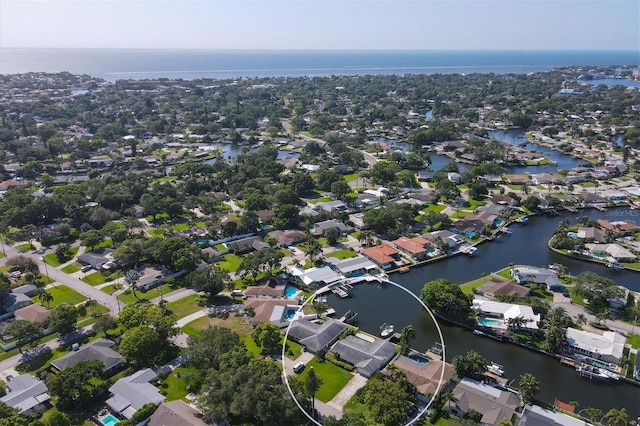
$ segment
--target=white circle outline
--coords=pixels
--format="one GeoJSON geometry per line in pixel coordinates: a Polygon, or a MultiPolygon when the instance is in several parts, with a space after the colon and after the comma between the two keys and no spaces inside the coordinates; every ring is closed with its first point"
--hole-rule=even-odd
{"type": "MultiPolygon", "coordinates": [[[[444,377],[446,357],[446,347],[441,329],[433,313],[419,297],[404,286],[389,280],[376,277],[379,282],[390,284],[401,289],[418,301],[431,317],[436,327],[442,348],[442,367],[438,385],[436,391],[430,399],[426,406],[404,425],[407,426],[414,424],[429,408],[432,404],[441,390],[444,377]]],[[[285,359],[286,345],[291,325],[299,318],[297,314],[289,323],[286,329],[282,347],[281,362],[283,369],[282,375],[286,386],[293,400],[302,413],[315,424],[319,426],[324,426],[317,421],[309,415],[296,398],[290,386],[286,370],[285,359]]],[[[303,307],[320,294],[318,290],[308,297],[296,311],[296,314],[302,313],[303,307]]]]}

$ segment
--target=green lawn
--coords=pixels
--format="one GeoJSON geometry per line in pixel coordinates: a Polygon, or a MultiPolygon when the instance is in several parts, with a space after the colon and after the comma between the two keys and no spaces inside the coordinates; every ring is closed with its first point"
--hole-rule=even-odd
{"type": "Polygon", "coordinates": [[[186,401],[186,395],[190,392],[187,388],[191,377],[197,377],[199,373],[195,367],[179,367],[174,370],[165,378],[164,382],[166,386],[162,385],[161,389],[166,392],[167,401],[182,400],[186,401]]]}
{"type": "Polygon", "coordinates": [[[195,320],[189,323],[182,327],[182,331],[186,334],[190,336],[198,336],[201,330],[206,329],[209,325],[209,317],[203,317],[195,320]]]}
{"type": "Polygon", "coordinates": [[[23,243],[25,244],[16,245],[15,248],[19,251],[23,252],[28,251],[35,250],[35,248],[32,244],[28,243],[23,243]]]}
{"type": "Polygon", "coordinates": [[[185,231],[189,229],[190,227],[188,223],[184,222],[183,223],[179,223],[171,226],[170,228],[173,230],[178,231],[185,231]]]}
{"type": "Polygon", "coordinates": [[[241,257],[234,254],[227,254],[222,257],[224,259],[217,263],[220,268],[228,272],[236,272],[238,269],[242,261],[241,257]]]}
{"type": "Polygon", "coordinates": [[[106,274],[106,275],[99,272],[94,272],[82,278],[81,280],[86,283],[93,286],[105,283],[116,279],[116,273],[106,274]]]}
{"type": "MultiPolygon", "coordinates": [[[[137,295],[140,300],[150,300],[157,297],[161,296],[161,294],[165,295],[176,289],[167,284],[164,284],[145,292],[138,290],[137,295]]],[[[118,294],[118,299],[123,302],[128,304],[137,302],[138,301],[131,290],[129,288],[119,295],[118,294]]]]}
{"type": "Polygon", "coordinates": [[[328,253],[324,256],[328,257],[332,257],[340,259],[340,260],[350,258],[356,257],[357,255],[354,250],[348,249],[342,249],[344,250],[333,251],[335,252],[328,253]]]}
{"type": "Polygon", "coordinates": [[[162,230],[158,229],[152,229],[147,231],[150,236],[157,238],[164,238],[164,234],[162,230]]]}
{"type": "Polygon", "coordinates": [[[327,402],[334,398],[341,389],[353,378],[353,374],[327,361],[323,362],[319,362],[317,358],[314,358],[306,367],[303,372],[297,377],[304,382],[311,367],[313,367],[316,374],[323,382],[316,394],[316,398],[323,402],[327,402]]]}
{"type": "Polygon", "coordinates": [[[59,260],[55,253],[50,253],[44,256],[43,257],[44,262],[51,266],[57,267],[64,263],[68,262],[70,260],[78,253],[79,249],[79,247],[71,247],[71,255],[67,256],[66,258],[62,259],[62,262],[59,260]]]}
{"type": "Polygon", "coordinates": [[[203,298],[199,295],[195,294],[184,298],[167,304],[166,307],[169,310],[175,315],[177,319],[180,319],[205,308],[202,306],[198,305],[197,301],[203,298]]]}
{"type": "Polygon", "coordinates": [[[93,247],[93,250],[104,248],[109,248],[113,246],[114,245],[112,239],[109,238],[102,241],[102,242],[97,245],[93,247]]]}
{"type": "Polygon", "coordinates": [[[331,201],[331,198],[329,197],[320,197],[309,201],[313,204],[319,203],[322,202],[327,202],[331,201]]]}
{"type": "Polygon", "coordinates": [[[627,338],[627,343],[629,343],[633,348],[640,349],[640,335],[634,334],[629,334],[629,336],[627,338]]]}
{"type": "Polygon", "coordinates": [[[119,289],[121,285],[116,286],[116,285],[111,284],[101,288],[100,290],[110,295],[112,294],[119,289]]]}
{"type": "Polygon", "coordinates": [[[61,271],[65,273],[70,274],[74,273],[78,271],[82,268],[82,265],[80,263],[76,262],[74,262],[62,268],[61,271]]]}
{"type": "Polygon", "coordinates": [[[431,211],[437,213],[439,213],[443,211],[448,206],[444,205],[436,204],[432,204],[427,207],[428,208],[422,209],[425,211],[431,211]]]}
{"type": "Polygon", "coordinates": [[[243,341],[248,351],[255,355],[258,358],[261,354],[261,349],[250,336],[240,336],[242,341],[243,341]]]}
{"type": "Polygon", "coordinates": [[[491,275],[487,275],[478,279],[462,284],[460,286],[464,294],[473,294],[473,290],[474,290],[486,283],[490,281],[492,277],[491,275]]]}
{"type": "MultiPolygon", "coordinates": [[[[48,307],[52,308],[59,305],[63,303],[68,303],[72,305],[75,305],[88,299],[79,293],[68,287],[63,285],[57,285],[57,286],[49,288],[46,291],[53,296],[53,300],[48,307]]],[[[39,303],[39,300],[37,296],[35,296],[31,299],[35,303],[39,303]]]]}

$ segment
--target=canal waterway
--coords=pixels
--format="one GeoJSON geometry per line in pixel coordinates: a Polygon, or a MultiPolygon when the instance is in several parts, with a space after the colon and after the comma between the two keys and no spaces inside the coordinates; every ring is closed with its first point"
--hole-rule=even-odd
{"type": "MultiPolygon", "coordinates": [[[[446,278],[457,283],[466,282],[507,267],[509,263],[544,266],[554,263],[561,263],[567,266],[571,274],[576,275],[585,271],[592,271],[612,279],[617,283],[635,291],[640,291],[640,275],[627,271],[613,271],[602,265],[574,260],[555,253],[548,249],[547,242],[561,219],[566,218],[575,225],[577,215],[614,220],[637,219],[636,211],[617,207],[605,213],[592,209],[585,209],[576,214],[564,212],[554,217],[531,217],[526,225],[515,225],[511,226],[512,236],[502,236],[499,240],[480,245],[475,257],[459,255],[443,261],[414,268],[404,274],[392,274],[389,279],[404,286],[417,295],[426,282],[441,278],[446,278]]],[[[445,339],[447,360],[471,350],[477,351],[489,361],[494,361],[505,366],[505,376],[516,381],[521,374],[527,372],[534,374],[541,382],[539,398],[551,404],[557,398],[565,402],[578,401],[581,407],[595,407],[606,411],[613,407],[626,408],[632,419],[640,414],[640,388],[624,383],[596,382],[580,377],[575,369],[561,364],[557,359],[511,344],[501,343],[489,338],[475,335],[470,331],[440,322],[445,339]]],[[[384,322],[395,325],[396,331],[400,331],[405,325],[412,324],[416,332],[416,338],[412,343],[412,347],[424,352],[438,341],[438,335],[430,317],[416,300],[401,290],[392,286],[360,284],[354,288],[353,298],[341,299],[329,294],[328,303],[341,315],[350,310],[357,312],[361,329],[378,336],[380,327],[384,322]]]]}

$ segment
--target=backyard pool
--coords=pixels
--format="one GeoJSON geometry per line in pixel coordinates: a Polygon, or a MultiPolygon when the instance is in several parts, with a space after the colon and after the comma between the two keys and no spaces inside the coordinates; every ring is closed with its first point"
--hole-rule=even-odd
{"type": "Polygon", "coordinates": [[[426,364],[426,363],[430,362],[430,359],[420,354],[418,354],[412,353],[414,354],[410,354],[408,357],[418,362],[426,364]]]}
{"type": "Polygon", "coordinates": [[[296,308],[288,308],[285,313],[285,318],[290,321],[294,319],[295,319],[297,310],[296,308]]]}
{"type": "Polygon", "coordinates": [[[287,298],[293,298],[298,291],[299,290],[295,287],[290,286],[286,286],[285,290],[285,294],[287,298]]]}
{"type": "Polygon", "coordinates": [[[568,231],[567,236],[572,239],[576,239],[577,237],[577,233],[573,232],[569,232],[568,231]]]}
{"type": "Polygon", "coordinates": [[[101,419],[101,423],[105,426],[113,426],[120,422],[119,421],[119,420],[111,414],[108,414],[108,415],[104,417],[101,419]]]}
{"type": "Polygon", "coordinates": [[[489,327],[500,327],[503,325],[502,321],[494,319],[488,318],[481,318],[477,320],[480,325],[481,325],[489,327]]]}

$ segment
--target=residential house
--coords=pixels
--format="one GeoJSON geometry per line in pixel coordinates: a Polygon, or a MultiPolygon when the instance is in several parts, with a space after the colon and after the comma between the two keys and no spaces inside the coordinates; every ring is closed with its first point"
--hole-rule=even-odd
{"type": "Polygon", "coordinates": [[[114,342],[103,338],[99,338],[82,346],[76,351],[71,352],[63,356],[52,361],[51,365],[55,368],[61,371],[72,366],[81,361],[97,360],[101,361],[104,366],[103,373],[114,370],[121,366],[124,362],[124,357],[112,349],[114,342]]]}
{"type": "Polygon", "coordinates": [[[508,280],[493,274],[490,281],[489,281],[478,288],[477,292],[491,299],[495,299],[496,296],[501,295],[515,296],[526,297],[530,294],[531,290],[527,287],[518,284],[513,280],[508,280]]]}
{"type": "Polygon", "coordinates": [[[461,244],[465,242],[464,238],[459,235],[447,230],[439,230],[423,234],[423,237],[430,241],[434,246],[438,246],[440,249],[444,249],[447,244],[449,248],[454,248],[461,244]]]}
{"type": "Polygon", "coordinates": [[[304,270],[298,267],[295,267],[290,270],[290,274],[294,277],[298,279],[306,285],[313,286],[324,286],[332,284],[345,278],[345,277],[328,266],[321,267],[315,267],[304,270]]]}
{"type": "Polygon", "coordinates": [[[155,372],[149,368],[138,371],[129,376],[120,379],[108,389],[112,396],[106,402],[110,409],[117,414],[126,418],[131,419],[137,411],[145,405],[151,403],[157,405],[161,403],[166,399],[155,386],[150,383],[157,381],[157,376],[155,372]]]}
{"type": "Polygon", "coordinates": [[[602,206],[607,204],[605,199],[599,195],[592,192],[584,191],[578,195],[581,200],[585,206],[602,206]]]}
{"type": "Polygon", "coordinates": [[[513,175],[506,177],[505,181],[509,184],[514,185],[531,185],[532,183],[531,179],[526,175],[513,175]]]}
{"type": "Polygon", "coordinates": [[[618,235],[624,236],[630,234],[640,231],[640,227],[637,226],[634,221],[615,221],[611,222],[607,220],[598,219],[597,222],[600,227],[605,230],[610,230],[614,232],[618,235]]]}
{"type": "Polygon", "coordinates": [[[210,426],[210,424],[203,421],[202,418],[202,414],[190,405],[181,400],[162,402],[149,420],[147,426],[170,426],[174,425],[185,426],[210,426]]]}
{"type": "Polygon", "coordinates": [[[497,175],[484,175],[482,176],[478,176],[477,179],[480,182],[485,184],[489,186],[496,186],[502,183],[503,181],[502,177],[497,175]]]}
{"type": "Polygon", "coordinates": [[[275,212],[272,210],[261,210],[257,212],[256,212],[260,224],[262,225],[266,225],[271,224],[273,220],[276,216],[275,212]]]}
{"type": "Polygon", "coordinates": [[[258,251],[269,247],[269,245],[264,242],[261,237],[257,236],[251,236],[224,243],[228,250],[236,254],[240,254],[252,251],[258,251]]]}
{"type": "Polygon", "coordinates": [[[518,201],[515,199],[511,197],[502,195],[496,195],[498,196],[493,196],[488,198],[487,200],[492,203],[495,204],[510,206],[514,207],[518,205],[518,201]]]}
{"type": "Polygon", "coordinates": [[[23,294],[27,296],[32,297],[36,295],[38,290],[38,287],[33,284],[27,284],[20,286],[13,289],[11,291],[16,294],[23,294]]]}
{"type": "MultiPolygon", "coordinates": [[[[388,365],[395,367],[404,373],[409,381],[415,385],[419,393],[424,396],[433,395],[439,390],[446,388],[453,375],[455,370],[451,364],[438,360],[429,360],[429,362],[421,362],[403,355],[399,355],[388,365]]],[[[388,366],[382,373],[389,373],[388,366]]]]}
{"type": "Polygon", "coordinates": [[[437,191],[430,189],[424,189],[418,192],[413,192],[408,195],[410,199],[414,199],[419,201],[423,203],[423,204],[428,203],[433,203],[437,202],[438,198],[437,191]]]}
{"type": "Polygon", "coordinates": [[[532,182],[534,185],[551,184],[561,181],[559,179],[548,173],[540,173],[538,174],[532,174],[531,177],[532,182]]]}
{"type": "Polygon", "coordinates": [[[381,245],[367,248],[362,250],[361,254],[365,256],[380,267],[384,269],[391,269],[396,266],[395,261],[399,259],[399,254],[397,250],[390,246],[385,244],[381,245]]]}
{"type": "Polygon", "coordinates": [[[535,405],[525,405],[519,424],[519,426],[584,426],[586,425],[585,421],[568,415],[559,411],[554,411],[535,405]]]}
{"type": "Polygon", "coordinates": [[[447,179],[452,182],[456,184],[459,184],[461,180],[461,176],[459,173],[453,172],[448,172],[447,175],[447,179]]]}
{"type": "Polygon", "coordinates": [[[319,212],[327,212],[331,213],[333,212],[337,212],[341,213],[347,211],[348,207],[343,201],[339,200],[335,200],[327,202],[320,202],[314,205],[314,209],[319,212]]]}
{"type": "Polygon", "coordinates": [[[527,266],[516,266],[511,268],[510,275],[515,279],[518,284],[534,283],[535,284],[545,284],[548,290],[553,291],[553,288],[561,285],[560,279],[554,271],[550,269],[527,266]]]}
{"type": "Polygon", "coordinates": [[[603,229],[595,227],[579,227],[576,233],[577,238],[579,238],[600,243],[602,243],[606,241],[605,231],[603,229]]]}
{"type": "Polygon", "coordinates": [[[461,233],[468,237],[472,237],[477,234],[481,232],[484,227],[484,225],[481,221],[476,218],[466,218],[464,219],[458,220],[453,223],[453,227],[461,233]]]}
{"type": "Polygon", "coordinates": [[[25,413],[36,410],[43,407],[50,399],[47,387],[44,382],[35,378],[29,374],[21,374],[7,381],[7,385],[6,394],[0,400],[3,403],[12,408],[17,409],[19,413],[25,413]]]}
{"type": "Polygon", "coordinates": [[[420,183],[421,182],[429,182],[433,180],[435,173],[435,171],[430,170],[426,169],[425,169],[418,171],[417,178],[420,183]]]}
{"type": "Polygon", "coordinates": [[[393,241],[393,243],[397,249],[404,253],[412,259],[417,260],[421,260],[425,259],[430,251],[433,251],[430,241],[424,238],[420,237],[408,238],[403,236],[393,241]]]}
{"type": "Polygon", "coordinates": [[[586,249],[591,253],[593,257],[600,259],[604,259],[617,262],[635,262],[636,256],[632,252],[619,245],[614,243],[608,244],[601,244],[589,243],[585,245],[586,249]]]}
{"type": "Polygon", "coordinates": [[[536,330],[541,319],[539,314],[534,314],[532,309],[530,306],[498,302],[478,299],[474,299],[472,305],[474,309],[478,309],[482,316],[500,319],[506,321],[520,317],[526,321],[521,328],[525,328],[531,330],[536,330]]]}
{"type": "Polygon", "coordinates": [[[568,345],[574,352],[617,365],[622,357],[626,340],[625,336],[614,331],[604,331],[602,335],[593,333],[586,331],[568,327],[566,331],[568,345]]]}
{"type": "Polygon", "coordinates": [[[279,245],[283,247],[288,247],[292,245],[297,244],[304,241],[308,237],[303,231],[297,230],[276,230],[268,233],[268,235],[276,239],[279,245]]]}
{"type": "Polygon", "coordinates": [[[10,189],[15,188],[21,187],[25,188],[31,185],[30,181],[17,178],[16,179],[8,180],[1,182],[0,183],[0,192],[5,192],[10,189]]]}
{"type": "Polygon", "coordinates": [[[160,285],[164,278],[164,273],[160,270],[155,268],[149,267],[143,267],[137,269],[138,275],[139,273],[139,278],[136,284],[136,288],[140,288],[142,291],[147,291],[160,285]]]}
{"type": "Polygon", "coordinates": [[[517,394],[507,390],[499,389],[487,384],[478,382],[468,378],[463,378],[454,388],[453,393],[457,401],[456,403],[449,406],[449,410],[458,416],[461,417],[470,410],[474,410],[482,415],[480,422],[481,425],[499,425],[503,419],[511,420],[511,419],[521,404],[521,399],[517,394]]]}
{"type": "Polygon", "coordinates": [[[113,250],[108,248],[104,248],[81,254],[77,258],[78,262],[84,265],[88,265],[95,269],[99,269],[108,262],[113,261],[112,254],[113,250]]]}
{"type": "Polygon", "coordinates": [[[14,312],[20,309],[33,303],[30,297],[22,293],[8,292],[5,296],[5,302],[3,307],[4,313],[0,318],[3,319],[12,316],[14,312]]]}
{"type": "Polygon", "coordinates": [[[36,303],[24,307],[14,311],[14,315],[17,320],[20,319],[38,323],[42,325],[48,324],[50,312],[50,309],[36,303]]]}
{"type": "Polygon", "coordinates": [[[348,325],[337,320],[329,319],[320,324],[304,319],[294,321],[290,326],[288,337],[304,346],[306,351],[314,354],[318,352],[326,349],[335,342],[348,327],[348,325]]]}
{"type": "Polygon", "coordinates": [[[364,256],[357,256],[353,258],[340,259],[329,257],[328,256],[327,261],[333,268],[346,277],[351,277],[360,276],[377,270],[377,266],[368,258],[364,256]]]}
{"type": "Polygon", "coordinates": [[[395,356],[395,345],[386,340],[379,339],[356,335],[350,335],[343,339],[338,341],[331,347],[331,351],[338,353],[341,360],[345,361],[354,366],[359,373],[363,376],[369,378],[376,372],[384,368],[389,361],[395,356]]]}
{"type": "Polygon", "coordinates": [[[286,282],[284,282],[275,277],[269,277],[261,281],[259,285],[248,286],[243,293],[246,298],[250,298],[254,297],[259,298],[286,298],[286,282]]]}
{"type": "Polygon", "coordinates": [[[317,222],[311,226],[310,230],[312,234],[317,235],[323,235],[329,229],[335,228],[343,235],[347,233],[347,228],[345,224],[339,221],[334,219],[329,219],[331,220],[326,220],[321,222],[317,222]]]}
{"type": "Polygon", "coordinates": [[[299,208],[299,215],[302,216],[309,216],[314,217],[319,215],[319,213],[315,210],[307,206],[306,206],[299,208]]]}
{"type": "Polygon", "coordinates": [[[607,190],[602,192],[601,191],[601,195],[612,203],[624,203],[628,201],[629,194],[626,192],[619,190],[607,190]]]}
{"type": "Polygon", "coordinates": [[[276,325],[281,326],[287,325],[286,311],[289,307],[294,310],[298,307],[292,305],[292,300],[282,299],[273,299],[253,297],[254,298],[248,298],[244,303],[245,312],[249,308],[253,310],[253,314],[249,319],[250,325],[255,326],[263,322],[270,322],[276,325]]]}

